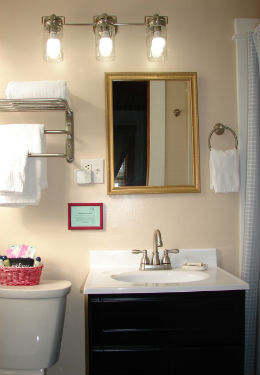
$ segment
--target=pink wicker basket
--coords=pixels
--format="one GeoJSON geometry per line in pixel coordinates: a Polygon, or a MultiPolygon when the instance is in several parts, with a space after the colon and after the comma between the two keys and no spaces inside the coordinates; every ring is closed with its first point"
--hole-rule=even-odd
{"type": "Polygon", "coordinates": [[[36,285],[39,284],[42,271],[43,267],[43,265],[42,265],[38,267],[0,267],[0,284],[4,285],[17,286],[19,285],[24,286],[36,285]]]}

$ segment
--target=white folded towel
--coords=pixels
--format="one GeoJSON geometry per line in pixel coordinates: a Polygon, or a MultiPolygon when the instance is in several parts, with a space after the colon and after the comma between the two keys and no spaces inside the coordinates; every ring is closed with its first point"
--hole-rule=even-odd
{"type": "Polygon", "coordinates": [[[239,157],[237,149],[232,149],[224,151],[211,148],[210,153],[210,160],[209,164],[210,168],[210,188],[219,193],[238,192],[240,187],[239,157]]]}
{"type": "Polygon", "coordinates": [[[67,87],[67,82],[63,80],[58,80],[54,81],[11,81],[9,82],[5,91],[6,97],[8,99],[17,99],[54,98],[59,98],[69,100],[69,97],[67,87]]]}
{"type": "MultiPolygon", "coordinates": [[[[39,203],[41,196],[41,190],[47,187],[47,172],[46,159],[41,157],[28,157],[24,172],[25,176],[22,192],[10,192],[6,193],[2,192],[0,194],[0,206],[19,207],[29,205],[35,205],[39,203]]],[[[45,153],[45,146],[44,125],[40,124],[10,124],[8,125],[0,125],[0,138],[2,142],[1,129],[3,127],[9,127],[9,131],[13,134],[13,138],[11,141],[10,145],[15,152],[15,147],[19,143],[25,144],[29,153],[45,153]]],[[[1,171],[6,159],[1,157],[0,160],[0,181],[1,179],[1,171]]]]}

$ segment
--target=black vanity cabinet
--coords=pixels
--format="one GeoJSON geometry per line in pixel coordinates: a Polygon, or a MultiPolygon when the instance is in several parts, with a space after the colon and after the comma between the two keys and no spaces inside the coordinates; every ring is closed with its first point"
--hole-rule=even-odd
{"type": "Polygon", "coordinates": [[[90,375],[211,375],[243,375],[244,339],[244,306],[245,290],[236,291],[176,293],[144,294],[109,294],[98,295],[90,294],[88,298],[89,354],[90,375]]]}

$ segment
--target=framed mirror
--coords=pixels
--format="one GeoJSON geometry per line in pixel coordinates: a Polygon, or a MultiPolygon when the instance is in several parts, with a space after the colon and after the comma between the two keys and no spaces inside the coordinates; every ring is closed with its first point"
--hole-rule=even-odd
{"type": "Polygon", "coordinates": [[[106,95],[107,160],[107,188],[108,194],[185,193],[200,192],[199,143],[198,109],[197,98],[197,73],[188,73],[105,73],[106,95]]]}

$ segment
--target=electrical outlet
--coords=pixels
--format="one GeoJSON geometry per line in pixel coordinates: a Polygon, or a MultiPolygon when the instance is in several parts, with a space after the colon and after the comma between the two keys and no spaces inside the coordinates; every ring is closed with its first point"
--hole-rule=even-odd
{"type": "Polygon", "coordinates": [[[103,159],[81,159],[81,167],[86,170],[91,172],[92,176],[92,183],[102,183],[104,182],[104,178],[103,176],[104,172],[104,168],[103,163],[104,165],[103,159]]]}
{"type": "Polygon", "coordinates": [[[85,160],[81,160],[81,167],[87,171],[90,172],[92,171],[92,166],[90,162],[89,164],[89,160],[87,161],[85,162],[87,163],[84,162],[85,160]]]}

